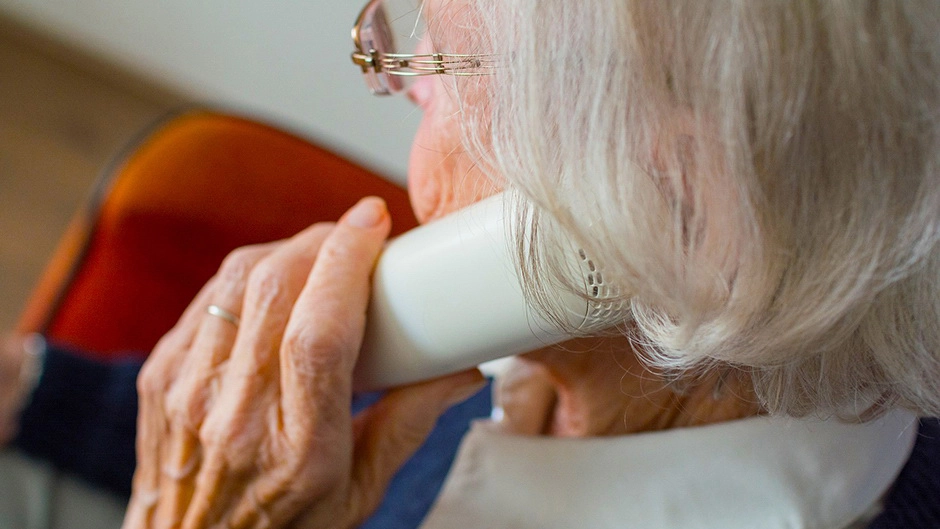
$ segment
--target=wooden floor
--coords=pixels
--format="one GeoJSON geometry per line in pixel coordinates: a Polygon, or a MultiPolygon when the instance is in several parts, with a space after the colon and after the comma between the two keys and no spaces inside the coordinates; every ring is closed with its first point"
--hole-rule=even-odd
{"type": "Polygon", "coordinates": [[[105,164],[134,134],[170,109],[183,103],[183,99],[165,90],[38,35],[10,21],[0,19],[0,333],[14,324],[25,299],[43,268],[67,222],[85,198],[94,179],[105,164]]]}

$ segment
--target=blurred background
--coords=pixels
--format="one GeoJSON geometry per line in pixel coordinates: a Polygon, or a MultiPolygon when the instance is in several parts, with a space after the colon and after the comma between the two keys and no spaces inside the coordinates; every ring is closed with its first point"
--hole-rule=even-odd
{"type": "Polygon", "coordinates": [[[411,138],[420,116],[404,98],[375,98],[368,94],[357,68],[348,60],[352,49],[350,29],[365,0],[277,0],[270,2],[231,0],[0,0],[0,330],[9,329],[71,216],[87,197],[91,184],[110,159],[140,131],[166,113],[187,104],[203,104],[233,111],[277,125],[332,149],[396,181],[403,182],[411,138]]]}

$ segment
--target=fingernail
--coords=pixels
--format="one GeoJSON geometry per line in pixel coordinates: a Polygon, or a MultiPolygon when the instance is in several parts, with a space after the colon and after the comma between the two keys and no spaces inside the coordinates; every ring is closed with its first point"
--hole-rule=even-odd
{"type": "Polygon", "coordinates": [[[380,198],[376,197],[368,197],[359,201],[353,208],[348,211],[344,217],[344,221],[350,225],[362,228],[370,228],[376,226],[384,217],[386,213],[386,209],[384,201],[380,198]]]}

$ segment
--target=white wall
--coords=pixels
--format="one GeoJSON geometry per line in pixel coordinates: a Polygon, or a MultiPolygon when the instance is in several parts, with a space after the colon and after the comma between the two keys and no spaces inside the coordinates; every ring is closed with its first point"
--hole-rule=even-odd
{"type": "Polygon", "coordinates": [[[404,98],[377,98],[369,95],[357,69],[349,59],[352,47],[349,31],[365,0],[0,0],[0,11],[202,100],[234,107],[279,123],[356,159],[379,172],[400,180],[404,176],[411,137],[420,117],[404,98]]]}

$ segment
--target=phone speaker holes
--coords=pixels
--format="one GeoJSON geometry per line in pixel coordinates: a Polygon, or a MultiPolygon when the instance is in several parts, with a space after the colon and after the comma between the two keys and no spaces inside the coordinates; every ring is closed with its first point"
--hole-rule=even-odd
{"type": "Polygon", "coordinates": [[[606,282],[601,271],[594,261],[587,256],[583,249],[578,249],[582,272],[582,275],[585,279],[588,297],[588,310],[585,324],[589,326],[596,324],[608,325],[617,322],[622,319],[628,311],[627,303],[621,298],[619,289],[615,286],[606,282]]]}

